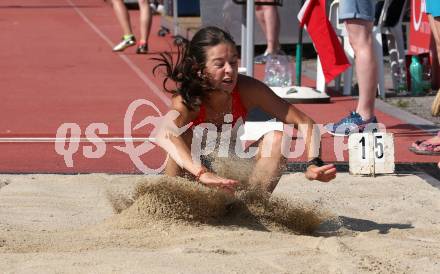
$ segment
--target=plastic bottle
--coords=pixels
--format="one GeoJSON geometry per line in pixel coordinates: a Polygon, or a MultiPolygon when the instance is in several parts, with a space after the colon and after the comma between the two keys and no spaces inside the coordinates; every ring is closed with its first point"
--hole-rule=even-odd
{"type": "Polygon", "coordinates": [[[429,59],[426,55],[423,59],[423,81],[423,89],[425,92],[429,92],[431,89],[431,67],[429,63],[429,59]]]}
{"type": "Polygon", "coordinates": [[[291,76],[292,71],[290,65],[288,57],[285,55],[269,54],[266,60],[264,83],[271,87],[287,87],[292,85],[292,74],[291,76]]]}
{"type": "Polygon", "coordinates": [[[399,66],[398,82],[398,93],[401,95],[406,95],[408,91],[407,79],[406,66],[404,60],[399,60],[398,62],[399,66]]]}
{"type": "Polygon", "coordinates": [[[411,93],[413,96],[417,96],[423,93],[423,69],[418,57],[419,56],[413,55],[411,59],[410,71],[411,77],[411,93]]]}

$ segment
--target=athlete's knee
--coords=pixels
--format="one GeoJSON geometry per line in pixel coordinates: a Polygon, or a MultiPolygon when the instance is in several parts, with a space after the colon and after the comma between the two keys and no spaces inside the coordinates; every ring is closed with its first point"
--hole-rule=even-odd
{"type": "Polygon", "coordinates": [[[282,156],[281,151],[282,144],[283,140],[283,132],[279,131],[273,131],[268,133],[264,136],[262,150],[262,156],[265,157],[276,157],[278,158],[282,156]]]}

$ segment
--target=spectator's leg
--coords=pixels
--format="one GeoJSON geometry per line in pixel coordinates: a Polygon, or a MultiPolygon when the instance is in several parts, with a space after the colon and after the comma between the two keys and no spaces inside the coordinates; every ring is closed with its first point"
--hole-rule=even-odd
{"type": "Polygon", "coordinates": [[[148,0],[138,0],[140,12],[140,37],[139,44],[143,44],[148,43],[148,39],[151,29],[152,19],[152,15],[150,5],[149,6],[148,0]]]}
{"type": "Polygon", "coordinates": [[[266,37],[267,30],[266,29],[266,24],[265,20],[264,13],[262,6],[256,6],[255,12],[256,18],[262,30],[266,37]]]}
{"type": "MultiPolygon", "coordinates": [[[[433,45],[432,50],[435,51],[433,54],[437,59],[437,63],[440,64],[440,18],[436,19],[430,15],[428,16],[431,30],[431,32],[434,38],[432,42],[433,45]]],[[[433,69],[432,72],[436,74],[435,75],[433,74],[433,81],[436,87],[440,87],[440,68],[438,67],[434,70],[435,67],[433,65],[433,69]]]]}
{"type": "Polygon", "coordinates": [[[125,35],[130,35],[132,34],[132,30],[129,16],[128,11],[125,5],[122,0],[112,0],[114,11],[118,21],[120,24],[122,28],[124,36],[125,35]]]}
{"type": "Polygon", "coordinates": [[[440,53],[440,18],[435,18],[431,15],[429,15],[429,21],[431,30],[434,37],[436,49],[437,50],[437,56],[440,64],[440,56],[438,53],[440,53]]]}
{"type": "MultiPolygon", "coordinates": [[[[440,18],[435,18],[431,16],[433,15],[429,15],[429,19],[430,25],[435,42],[437,51],[437,57],[440,58],[439,54],[440,52],[440,18]]],[[[440,90],[439,90],[432,104],[431,109],[431,114],[434,116],[439,116],[440,114],[440,90]]],[[[440,79],[439,70],[437,70],[437,75],[434,76],[438,79],[436,80],[440,79]]]]}
{"type": "Polygon", "coordinates": [[[369,21],[363,20],[352,19],[344,21],[349,35],[349,40],[355,54],[355,67],[359,90],[359,98],[356,112],[359,113],[363,120],[366,121],[374,116],[374,104],[377,91],[378,80],[377,71],[377,62],[374,49],[372,31],[373,23],[369,21]]]}
{"type": "Polygon", "coordinates": [[[279,50],[280,47],[279,42],[280,24],[280,20],[277,8],[276,6],[263,6],[264,15],[266,26],[267,51],[269,53],[273,53],[279,50]]]}
{"type": "MultiPolygon", "coordinates": [[[[280,24],[280,20],[277,7],[272,5],[264,5],[256,7],[256,17],[259,24],[266,37],[267,45],[266,53],[274,53],[279,50],[280,46],[279,42],[280,24]]],[[[265,2],[275,2],[272,0],[268,0],[265,2]]]]}

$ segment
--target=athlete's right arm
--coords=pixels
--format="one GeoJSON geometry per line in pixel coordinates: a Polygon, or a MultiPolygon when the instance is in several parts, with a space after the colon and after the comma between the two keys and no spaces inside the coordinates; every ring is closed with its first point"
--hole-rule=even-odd
{"type": "Polygon", "coordinates": [[[164,121],[162,126],[156,137],[157,144],[162,147],[177,164],[196,176],[200,171],[202,167],[201,165],[193,161],[190,149],[190,143],[192,138],[191,129],[182,130],[189,125],[191,122],[197,116],[197,112],[191,111],[183,104],[181,96],[173,96],[171,103],[171,110],[177,112],[177,117],[168,118],[164,121]]]}
{"type": "Polygon", "coordinates": [[[223,178],[209,171],[198,162],[193,160],[190,149],[192,138],[192,132],[190,128],[181,133],[181,129],[187,126],[197,117],[198,113],[197,111],[191,111],[184,105],[180,96],[175,96],[172,100],[171,109],[178,112],[178,116],[172,121],[165,121],[166,126],[164,128],[157,136],[157,142],[179,166],[185,169],[196,177],[202,183],[208,186],[213,186],[223,188],[228,191],[232,192],[234,187],[239,181],[223,178]]]}

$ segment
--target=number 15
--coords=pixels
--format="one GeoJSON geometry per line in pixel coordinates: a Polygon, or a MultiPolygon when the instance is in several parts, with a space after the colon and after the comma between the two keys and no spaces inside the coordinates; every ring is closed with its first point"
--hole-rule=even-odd
{"type": "MultiPolygon", "coordinates": [[[[383,142],[382,135],[375,135],[374,138],[374,147],[375,155],[377,159],[382,159],[384,156],[384,147],[383,142]]],[[[362,159],[365,160],[366,158],[366,140],[364,135],[360,140],[359,143],[361,143],[362,147],[362,159]]]]}

